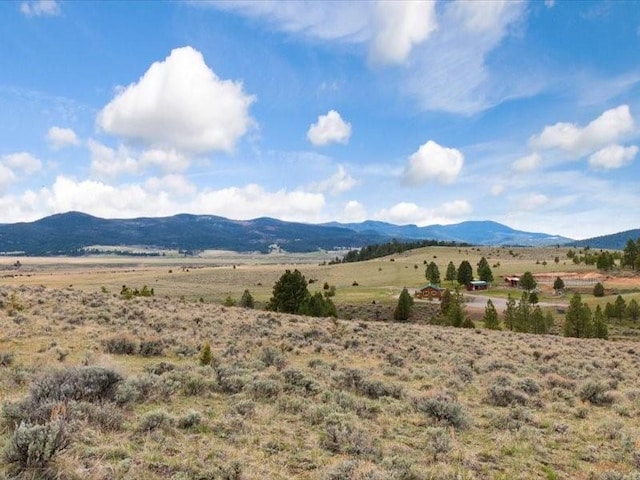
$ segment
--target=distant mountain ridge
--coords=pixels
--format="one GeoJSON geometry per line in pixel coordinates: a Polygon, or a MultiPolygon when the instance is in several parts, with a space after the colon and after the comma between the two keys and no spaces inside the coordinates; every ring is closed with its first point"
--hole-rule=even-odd
{"type": "Polygon", "coordinates": [[[578,247],[584,247],[588,246],[592,248],[619,250],[623,250],[629,239],[636,241],[640,236],[640,228],[638,229],[633,229],[608,235],[600,236],[582,240],[578,240],[570,242],[570,245],[578,247]]]}
{"type": "Polygon", "coordinates": [[[36,221],[0,225],[0,253],[19,252],[26,255],[82,255],[83,248],[95,245],[151,247],[187,251],[219,249],[243,252],[253,251],[268,252],[272,244],[291,252],[302,252],[343,248],[355,248],[392,240],[436,240],[484,245],[514,245],[535,246],[561,244],[572,240],[567,238],[542,233],[522,232],[495,222],[487,221],[464,222],[453,225],[436,225],[424,227],[413,225],[400,226],[382,222],[309,224],[283,221],[266,217],[249,220],[231,220],[220,216],[183,214],[166,217],[146,217],[130,219],[105,219],[78,212],[51,215],[36,221]]]}

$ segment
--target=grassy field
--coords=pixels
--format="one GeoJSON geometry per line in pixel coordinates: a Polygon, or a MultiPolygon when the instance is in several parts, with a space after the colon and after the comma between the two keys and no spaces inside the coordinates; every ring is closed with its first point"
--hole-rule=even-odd
{"type": "MultiPolygon", "coordinates": [[[[370,320],[390,318],[400,289],[423,286],[425,263],[436,261],[443,277],[447,264],[468,260],[473,266],[485,255],[497,281],[486,294],[497,300],[522,293],[502,285],[501,277],[531,271],[536,274],[588,280],[557,298],[548,283],[540,283],[540,301],[563,304],[575,290],[593,307],[614,300],[617,294],[640,300],[640,280],[628,274],[604,274],[566,260],[566,249],[511,249],[430,247],[368,262],[326,265],[327,255],[243,255],[220,253],[200,258],[167,257],[7,258],[0,265],[0,377],[3,465],[0,478],[121,479],[246,479],[263,478],[342,479],[531,479],[639,480],[633,472],[640,469],[640,353],[638,325],[630,321],[609,325],[613,341],[581,340],[474,329],[464,330],[427,325],[439,306],[420,302],[413,325],[370,320]],[[261,306],[269,299],[273,285],[285,269],[301,269],[314,292],[327,283],[336,287],[335,302],[348,320],[317,319],[220,306],[228,295],[237,300],[247,288],[261,306]],[[119,295],[122,286],[154,288],[155,297],[126,299],[119,295]],[[64,438],[66,447],[54,452],[49,462],[28,452],[52,452],[51,445],[64,438]],[[594,278],[603,282],[608,295],[597,299],[591,294],[594,278]],[[214,362],[201,366],[202,346],[210,344],[214,362]]],[[[466,310],[481,328],[482,302],[469,303],[466,310]]],[[[562,316],[556,312],[554,332],[562,330],[562,316]]]]}
{"type": "MultiPolygon", "coordinates": [[[[0,288],[0,390],[4,407],[2,415],[3,475],[10,478],[135,479],[552,479],[636,479],[640,463],[640,345],[631,341],[581,340],[481,330],[464,330],[426,325],[318,319],[220,306],[216,304],[162,296],[126,300],[116,294],[73,287],[5,286],[0,288]],[[52,431],[63,427],[66,448],[55,451],[49,462],[32,460],[31,466],[47,464],[48,472],[24,467],[27,445],[36,453],[40,430],[52,431]],[[200,365],[201,347],[210,344],[214,361],[200,365]]],[[[384,283],[418,274],[402,266],[409,258],[372,262],[387,271],[384,283]]],[[[332,281],[355,278],[342,265],[328,269],[309,266],[309,272],[333,272],[332,281]]],[[[185,272],[183,278],[208,278],[205,269],[185,272]]],[[[231,278],[249,266],[223,270],[231,278]]]]}

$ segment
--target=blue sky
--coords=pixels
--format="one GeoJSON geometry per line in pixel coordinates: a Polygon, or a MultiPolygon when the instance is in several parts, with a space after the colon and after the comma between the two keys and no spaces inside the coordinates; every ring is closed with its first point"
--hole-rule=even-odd
{"type": "Polygon", "coordinates": [[[638,157],[640,101],[640,9],[635,1],[518,1],[354,2],[86,2],[42,0],[0,3],[0,222],[30,221],[55,213],[77,210],[104,217],[162,216],[185,212],[246,219],[264,216],[307,222],[378,220],[422,225],[491,219],[519,229],[583,238],[640,227],[640,170],[638,157]]]}

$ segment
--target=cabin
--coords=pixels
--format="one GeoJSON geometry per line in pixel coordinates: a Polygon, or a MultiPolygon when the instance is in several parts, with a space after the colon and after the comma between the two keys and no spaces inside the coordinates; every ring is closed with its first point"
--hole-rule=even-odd
{"type": "Polygon", "coordinates": [[[507,276],[503,278],[505,282],[509,287],[516,288],[520,287],[519,286],[520,281],[520,277],[516,276],[507,276]]]}
{"type": "Polygon", "coordinates": [[[487,290],[488,288],[488,283],[485,281],[471,281],[467,286],[467,290],[470,291],[487,290]]]}
{"type": "Polygon", "coordinates": [[[432,284],[428,284],[415,291],[414,297],[421,299],[427,299],[431,300],[436,299],[441,299],[444,289],[437,285],[432,284]]]}

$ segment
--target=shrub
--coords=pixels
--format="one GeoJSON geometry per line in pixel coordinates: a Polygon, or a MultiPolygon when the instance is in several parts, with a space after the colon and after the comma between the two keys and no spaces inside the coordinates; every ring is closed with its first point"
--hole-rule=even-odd
{"type": "Polygon", "coordinates": [[[434,396],[418,399],[414,399],[413,403],[416,410],[420,412],[425,413],[430,417],[441,423],[452,426],[455,428],[466,428],[468,425],[468,420],[462,409],[461,405],[450,396],[446,394],[439,394],[434,396]]]}
{"type": "Polygon", "coordinates": [[[12,352],[1,352],[0,355],[0,367],[8,367],[12,365],[14,361],[16,355],[12,352]]]}
{"type": "Polygon", "coordinates": [[[252,382],[249,386],[249,392],[253,398],[257,400],[262,399],[271,399],[276,397],[280,394],[281,390],[280,384],[272,380],[266,379],[257,379],[252,382]]]}
{"type": "Polygon", "coordinates": [[[603,285],[599,282],[597,283],[596,283],[593,289],[593,295],[596,297],[603,297],[605,294],[605,290],[603,285]]]}
{"type": "Polygon", "coordinates": [[[254,308],[255,304],[254,300],[251,294],[248,289],[245,289],[239,303],[240,306],[245,308],[252,309],[254,308]]]}
{"type": "Polygon", "coordinates": [[[122,336],[118,336],[112,337],[103,341],[103,344],[106,352],[111,354],[115,354],[134,355],[138,349],[138,345],[133,340],[128,337],[120,335],[122,336]]]}
{"type": "Polygon", "coordinates": [[[167,412],[163,410],[154,410],[156,411],[147,412],[142,418],[139,426],[139,430],[147,432],[161,428],[165,428],[170,427],[173,423],[173,419],[169,416],[167,412]]]}
{"type": "Polygon", "coordinates": [[[102,367],[92,367],[71,368],[64,370],[59,370],[48,373],[35,380],[30,389],[29,396],[35,403],[43,403],[47,401],[67,401],[71,400],[92,402],[113,399],[117,385],[122,381],[122,376],[113,370],[102,367]]]}
{"type": "Polygon", "coordinates": [[[42,425],[33,425],[26,423],[21,423],[14,431],[5,446],[2,457],[4,462],[10,465],[12,470],[18,474],[30,470],[45,470],[57,453],[65,449],[69,444],[69,438],[63,420],[59,419],[42,425]]]}
{"type": "Polygon", "coordinates": [[[582,386],[579,392],[579,397],[583,402],[587,401],[594,405],[607,405],[613,403],[614,399],[611,395],[607,393],[607,388],[604,384],[597,382],[588,382],[582,386]]]}
{"type": "Polygon", "coordinates": [[[526,405],[529,400],[528,396],[524,393],[516,390],[508,385],[503,385],[497,384],[490,387],[487,400],[490,405],[505,407],[513,405],[526,405]]]}
{"type": "Polygon", "coordinates": [[[194,427],[200,425],[202,421],[202,417],[200,413],[192,410],[179,419],[177,423],[179,428],[186,429],[194,427]]]}
{"type": "Polygon", "coordinates": [[[157,340],[145,340],[140,343],[139,354],[145,357],[158,356],[162,356],[164,348],[161,341],[157,340]]]}
{"type": "Polygon", "coordinates": [[[369,454],[373,452],[373,448],[369,436],[363,431],[354,427],[351,423],[340,417],[335,417],[329,419],[326,423],[324,431],[321,437],[321,443],[322,447],[334,453],[342,453],[356,455],[369,454]]]}

